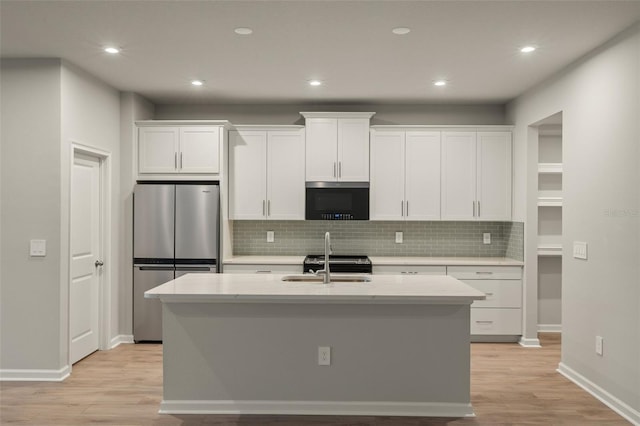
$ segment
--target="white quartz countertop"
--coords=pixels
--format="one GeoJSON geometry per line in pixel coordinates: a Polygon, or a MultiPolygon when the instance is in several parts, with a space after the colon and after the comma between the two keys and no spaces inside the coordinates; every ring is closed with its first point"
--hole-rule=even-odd
{"type": "MultiPolygon", "coordinates": [[[[435,265],[468,266],[522,266],[524,262],[509,258],[503,257],[438,257],[400,256],[369,256],[374,266],[399,265],[435,265]]],[[[224,259],[223,264],[263,264],[286,265],[302,265],[305,256],[263,256],[243,255],[224,259]]]]}
{"type": "MultiPolygon", "coordinates": [[[[219,303],[223,302],[242,303],[335,303],[396,304],[469,304],[476,300],[485,299],[485,294],[450,276],[440,276],[418,275],[413,276],[397,275],[369,275],[371,282],[336,282],[328,284],[303,282],[284,282],[281,274],[187,274],[145,292],[145,298],[159,298],[163,302],[190,302],[219,303]]],[[[332,274],[333,278],[342,274],[332,274]]]]}

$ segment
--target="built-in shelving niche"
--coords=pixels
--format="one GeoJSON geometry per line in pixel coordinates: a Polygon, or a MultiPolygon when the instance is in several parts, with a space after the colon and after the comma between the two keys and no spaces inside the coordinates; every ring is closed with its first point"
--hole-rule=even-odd
{"type": "Polygon", "coordinates": [[[538,331],[561,331],[562,234],[562,210],[564,201],[562,187],[563,178],[562,137],[562,114],[559,113],[543,121],[538,128],[538,192],[537,197],[538,215],[538,331]]]}

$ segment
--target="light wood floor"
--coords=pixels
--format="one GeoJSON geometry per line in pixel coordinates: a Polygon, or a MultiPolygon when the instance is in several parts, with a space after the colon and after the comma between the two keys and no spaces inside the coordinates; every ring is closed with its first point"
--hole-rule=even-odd
{"type": "Polygon", "coordinates": [[[555,371],[560,358],[560,335],[546,334],[541,336],[543,347],[539,349],[525,349],[516,344],[472,344],[471,398],[476,414],[476,418],[440,418],[317,416],[157,415],[162,393],[161,345],[122,345],[110,351],[98,352],[74,365],[71,377],[61,383],[43,382],[0,382],[0,424],[59,425],[111,424],[116,425],[257,425],[261,426],[282,425],[290,426],[305,425],[357,426],[498,425],[629,425],[626,421],[594,398],[555,371]]]}

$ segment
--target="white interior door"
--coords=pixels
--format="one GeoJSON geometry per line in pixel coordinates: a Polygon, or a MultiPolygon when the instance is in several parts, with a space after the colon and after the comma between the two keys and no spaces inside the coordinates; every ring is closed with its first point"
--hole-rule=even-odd
{"type": "Polygon", "coordinates": [[[70,299],[69,311],[70,331],[70,361],[74,363],[97,350],[99,345],[99,284],[101,270],[100,243],[100,198],[101,186],[100,159],[75,153],[71,181],[71,223],[70,227],[71,265],[70,299]]]}

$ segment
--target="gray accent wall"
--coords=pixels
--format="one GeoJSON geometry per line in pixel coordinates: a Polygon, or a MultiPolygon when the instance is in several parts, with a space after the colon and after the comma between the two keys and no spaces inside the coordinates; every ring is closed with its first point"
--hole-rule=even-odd
{"type": "Polygon", "coordinates": [[[180,104],[164,105],[156,105],[154,119],[221,119],[228,120],[235,125],[244,124],[271,124],[282,125],[291,124],[304,125],[304,120],[300,113],[302,111],[343,111],[347,112],[358,111],[369,111],[376,112],[371,121],[371,125],[409,125],[413,124],[434,125],[499,125],[506,124],[504,105],[492,104],[488,105],[398,104],[338,104],[317,103],[313,104],[256,104],[184,105],[180,104]]]}
{"type": "Polygon", "coordinates": [[[514,225],[509,222],[459,222],[437,221],[421,222],[381,221],[234,221],[233,229],[234,255],[303,255],[323,252],[324,233],[329,231],[331,235],[333,254],[364,254],[372,256],[483,257],[504,257],[510,253],[517,261],[522,259],[523,247],[514,247],[522,242],[523,223],[514,225]],[[491,244],[483,245],[483,235],[486,231],[491,233],[491,244]],[[266,242],[266,231],[274,231],[275,239],[273,243],[266,242]],[[395,235],[398,231],[403,232],[403,244],[395,243],[395,235]]]}

